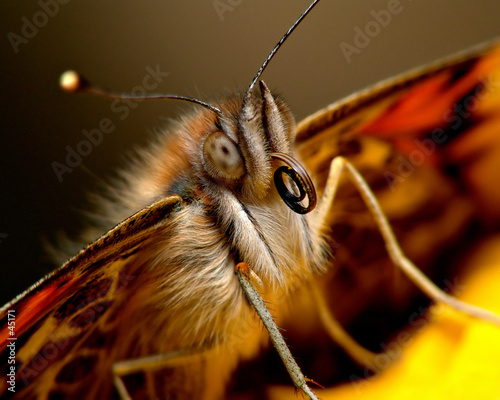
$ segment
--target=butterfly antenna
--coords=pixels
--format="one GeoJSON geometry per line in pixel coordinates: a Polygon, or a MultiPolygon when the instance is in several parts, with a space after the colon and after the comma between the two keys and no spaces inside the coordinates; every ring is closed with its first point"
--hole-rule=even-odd
{"type": "Polygon", "coordinates": [[[197,99],[178,95],[160,94],[153,94],[133,95],[129,93],[118,93],[101,88],[90,83],[85,77],[74,71],[65,71],[60,78],[60,85],[63,90],[74,93],[77,92],[86,92],[98,96],[107,98],[127,100],[155,100],[168,99],[181,100],[200,105],[208,109],[222,117],[222,111],[218,108],[212,105],[197,99]]]}
{"type": "Polygon", "coordinates": [[[247,91],[247,96],[252,90],[254,86],[259,79],[265,69],[270,61],[274,56],[285,41],[290,35],[294,30],[314,7],[320,0],[314,0],[309,6],[302,14],[292,25],[275,46],[269,54],[253,79],[247,91]]]}

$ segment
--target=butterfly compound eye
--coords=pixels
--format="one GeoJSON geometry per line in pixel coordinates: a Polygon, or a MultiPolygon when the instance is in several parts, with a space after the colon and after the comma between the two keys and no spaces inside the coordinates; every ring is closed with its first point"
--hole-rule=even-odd
{"type": "Polygon", "coordinates": [[[217,131],[208,136],[203,145],[203,151],[204,165],[206,170],[212,177],[226,181],[235,181],[241,178],[245,172],[244,160],[236,143],[223,132],[217,131]]]}

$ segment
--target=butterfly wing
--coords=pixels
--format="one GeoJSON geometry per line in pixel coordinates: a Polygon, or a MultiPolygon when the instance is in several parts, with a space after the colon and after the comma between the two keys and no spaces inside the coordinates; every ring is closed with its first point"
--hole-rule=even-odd
{"type": "MultiPolygon", "coordinates": [[[[355,148],[351,138],[373,138],[392,144],[397,151],[407,157],[412,166],[400,165],[401,169],[405,167],[412,169],[425,165],[432,165],[460,177],[481,206],[491,215],[498,215],[499,188],[490,185],[489,178],[499,172],[499,167],[495,160],[500,148],[495,134],[499,126],[498,105],[500,97],[499,54],[498,43],[481,46],[474,50],[429,67],[389,80],[332,105],[308,118],[300,124],[297,144],[305,159],[316,163],[324,161],[323,157],[316,158],[317,148],[313,143],[329,142],[332,154],[324,156],[327,160],[336,154],[354,156],[353,152],[362,153],[366,160],[364,149],[355,148]],[[336,138],[328,141],[327,136],[336,138]]],[[[386,185],[393,189],[395,185],[406,179],[403,172],[383,174],[386,185]]],[[[327,172],[325,167],[310,166],[323,177],[327,172]]],[[[379,156],[379,163],[389,161],[379,156]]],[[[318,183],[324,185],[324,179],[318,183]]]]}
{"type": "MultiPolygon", "coordinates": [[[[167,223],[181,207],[182,199],[177,196],[170,196],[156,202],[127,219],[76,255],[59,269],[45,278],[0,310],[1,325],[0,336],[3,351],[2,360],[8,360],[12,349],[16,356],[13,363],[6,363],[3,371],[8,372],[12,364],[17,370],[15,389],[15,395],[19,398],[46,398],[57,394],[69,397],[83,394],[82,388],[86,387],[91,398],[93,389],[95,397],[106,396],[101,385],[96,384],[99,374],[89,372],[100,364],[108,366],[100,371],[107,380],[107,389],[111,391],[110,361],[124,355],[114,348],[116,332],[111,328],[113,321],[124,319],[118,315],[126,316],[125,301],[133,297],[133,292],[139,290],[136,284],[140,273],[141,255],[156,230],[167,223]],[[15,321],[13,328],[9,321],[15,321]]],[[[0,382],[0,393],[11,394],[7,380],[0,382]]]]}

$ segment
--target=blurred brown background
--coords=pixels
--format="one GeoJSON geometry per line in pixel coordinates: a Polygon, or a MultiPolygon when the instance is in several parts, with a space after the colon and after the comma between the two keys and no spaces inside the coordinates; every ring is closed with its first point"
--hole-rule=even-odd
{"type": "MultiPolygon", "coordinates": [[[[79,2],[67,0],[63,6],[55,1],[5,0],[0,15],[1,49],[0,118],[2,129],[0,135],[0,269],[0,302],[3,303],[54,268],[44,255],[42,240],[52,240],[59,231],[77,232],[86,193],[94,188],[97,179],[109,177],[116,168],[123,164],[123,155],[135,146],[145,143],[166,121],[182,112],[184,105],[173,102],[139,104],[122,122],[108,100],[62,93],[58,87],[59,74],[69,68],[77,69],[93,81],[115,89],[127,90],[141,84],[147,65],[170,73],[156,91],[203,97],[218,93],[220,89],[247,85],[272,47],[295,19],[308,6],[309,1],[263,0],[211,0],[194,2],[149,0],[116,2],[108,0],[79,2]],[[103,139],[71,174],[63,174],[63,182],[59,182],[51,166],[52,161],[64,162],[67,144],[74,148],[83,139],[82,130],[96,128],[105,116],[113,121],[117,128],[103,139]],[[21,39],[26,20],[40,25],[37,32],[28,32],[29,38],[21,39]],[[16,47],[10,40],[21,40],[16,47]]],[[[322,1],[292,36],[265,72],[263,80],[284,94],[299,120],[326,105],[370,84],[500,35],[500,3],[493,1],[402,1],[391,19],[359,54],[353,54],[349,64],[340,49],[342,41],[354,45],[355,28],[374,27],[374,14],[388,8],[389,1],[322,1]]]]}

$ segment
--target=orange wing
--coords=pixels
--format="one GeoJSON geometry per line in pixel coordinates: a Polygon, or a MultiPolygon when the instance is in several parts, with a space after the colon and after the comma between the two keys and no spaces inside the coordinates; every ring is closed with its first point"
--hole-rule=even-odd
{"type": "MultiPolygon", "coordinates": [[[[500,143],[497,133],[500,129],[500,115],[497,110],[500,100],[500,49],[496,43],[487,45],[424,69],[420,69],[382,83],[318,112],[300,124],[297,144],[303,156],[311,165],[312,170],[320,175],[325,175],[325,167],[315,167],[320,162],[324,163],[336,155],[351,155],[353,142],[372,138],[389,143],[408,160],[408,165],[402,162],[393,174],[385,174],[387,184],[393,188],[415,169],[424,164],[436,166],[446,174],[458,179],[469,189],[468,193],[474,197],[478,204],[489,217],[499,217],[500,186],[491,184],[491,178],[500,174],[500,163],[496,162],[500,153],[500,143]],[[329,153],[319,159],[315,156],[318,147],[325,143],[334,144],[329,153]]],[[[367,160],[371,156],[362,154],[367,160]]],[[[380,163],[387,161],[379,158],[380,163]]],[[[359,152],[363,149],[353,149],[359,152]]]]}
{"type": "MultiPolygon", "coordinates": [[[[14,345],[16,375],[15,398],[45,398],[50,395],[61,394],[72,397],[82,395],[81,380],[88,381],[87,388],[95,391],[95,398],[106,395],[98,383],[99,375],[88,376],[91,368],[98,368],[99,361],[111,361],[113,353],[113,343],[112,332],[108,332],[105,338],[99,334],[105,320],[109,320],[131,295],[131,290],[137,290],[138,265],[137,254],[147,246],[148,239],[154,232],[159,224],[165,223],[181,205],[181,198],[174,196],[162,199],[127,219],[83,250],[59,269],[45,278],[0,310],[1,329],[0,338],[3,351],[2,360],[6,362],[11,348],[6,344],[14,345]],[[15,326],[10,326],[8,320],[15,321],[15,326]],[[104,352],[98,352],[99,347],[106,347],[104,352]],[[77,383],[79,387],[71,388],[71,383],[77,383]],[[100,339],[108,344],[98,344],[100,339]],[[66,375],[71,376],[71,381],[66,380],[66,375]]],[[[110,389],[111,385],[110,365],[100,370],[110,389]]],[[[11,394],[8,383],[5,379],[0,382],[0,393],[11,394]]],[[[9,371],[10,366],[7,361],[2,370],[9,371]]]]}

